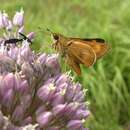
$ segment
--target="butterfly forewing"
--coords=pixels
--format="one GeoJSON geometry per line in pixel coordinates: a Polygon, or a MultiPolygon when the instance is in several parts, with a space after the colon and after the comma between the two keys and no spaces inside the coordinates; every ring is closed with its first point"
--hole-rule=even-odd
{"type": "Polygon", "coordinates": [[[103,56],[104,56],[106,52],[110,49],[110,46],[107,44],[106,44],[104,39],[96,38],[90,39],[92,38],[89,39],[88,37],[87,39],[73,38],[75,41],[78,41],[82,44],[86,44],[92,47],[94,51],[96,54],[96,58],[98,59],[103,56]]]}

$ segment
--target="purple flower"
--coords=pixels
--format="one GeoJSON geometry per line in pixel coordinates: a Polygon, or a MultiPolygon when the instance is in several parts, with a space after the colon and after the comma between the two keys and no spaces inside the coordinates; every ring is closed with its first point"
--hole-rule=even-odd
{"type": "Polygon", "coordinates": [[[27,36],[31,41],[34,39],[35,33],[34,32],[30,32],[27,36]]]}
{"type": "Polygon", "coordinates": [[[6,28],[8,31],[11,31],[13,28],[12,22],[10,21],[8,21],[8,24],[6,28]]]}
{"type": "Polygon", "coordinates": [[[81,130],[82,126],[82,121],[80,120],[70,120],[67,125],[67,129],[70,130],[81,130]]]}
{"type": "Polygon", "coordinates": [[[0,12],[0,28],[3,28],[4,27],[3,16],[2,12],[0,12]]]}
{"type": "Polygon", "coordinates": [[[37,119],[38,124],[39,122],[40,127],[48,127],[48,126],[51,121],[53,117],[53,113],[48,111],[46,112],[44,112],[38,115],[36,121],[37,119]]]}
{"type": "MultiPolygon", "coordinates": [[[[48,130],[62,130],[60,129],[69,130],[87,130],[84,127],[84,119],[85,121],[90,113],[86,104],[85,98],[85,94],[80,84],[72,81],[70,76],[61,72],[60,65],[58,61],[58,55],[54,54],[50,54],[50,55],[43,53],[38,54],[33,51],[30,47],[30,45],[26,39],[16,44],[12,43],[8,43],[7,45],[3,45],[4,41],[10,38],[14,38],[19,39],[20,37],[18,32],[23,32],[24,27],[23,22],[23,14],[20,16],[15,16],[14,19],[18,19],[21,21],[14,22],[17,27],[17,32],[13,32],[12,28],[16,26],[9,28],[9,24],[5,31],[7,31],[5,36],[4,34],[0,39],[2,39],[0,42],[0,130],[25,130],[29,129],[34,130],[39,130],[43,129],[48,130]]],[[[32,32],[27,35],[27,37],[32,40],[34,37],[34,33],[32,32]]],[[[9,23],[13,23],[10,20],[9,23]]],[[[3,20],[3,13],[2,18],[3,20]]]]}
{"type": "Polygon", "coordinates": [[[66,109],[65,109],[67,105],[68,104],[60,104],[54,107],[53,108],[53,114],[56,116],[63,116],[64,114],[65,111],[66,113],[66,109]]]}
{"type": "Polygon", "coordinates": [[[4,12],[2,12],[4,13],[0,12],[0,28],[4,28],[8,26],[9,25],[8,14],[4,12]]]}
{"type": "Polygon", "coordinates": [[[16,14],[14,16],[13,20],[13,24],[21,27],[22,25],[23,27],[24,21],[24,12],[21,8],[20,12],[16,12],[16,14]]]}
{"type": "Polygon", "coordinates": [[[23,33],[24,31],[24,26],[23,26],[19,28],[18,33],[23,33]]]}
{"type": "Polygon", "coordinates": [[[5,27],[7,27],[9,24],[8,14],[7,13],[6,14],[4,10],[3,15],[3,22],[5,27]]]}

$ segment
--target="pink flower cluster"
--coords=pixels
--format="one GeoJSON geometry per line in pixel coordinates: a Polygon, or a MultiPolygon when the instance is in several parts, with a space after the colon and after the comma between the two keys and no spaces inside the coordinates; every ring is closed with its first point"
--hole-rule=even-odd
{"type": "MultiPolygon", "coordinates": [[[[19,38],[18,32],[23,32],[24,25],[23,24],[23,11],[16,13],[13,19],[13,22],[10,21],[8,15],[4,12],[0,14],[0,28],[6,31],[1,38],[0,43],[0,130],[61,130],[88,130],[84,126],[84,122],[88,116],[89,112],[85,99],[85,94],[80,84],[78,83],[74,83],[68,75],[61,73],[61,69],[58,60],[58,55],[54,54],[47,55],[46,53],[37,54],[33,51],[31,49],[27,40],[24,40],[16,44],[8,43],[8,46],[2,44],[6,40],[12,38],[19,38]],[[13,28],[17,28],[15,32],[14,32],[13,28]]],[[[33,32],[28,35],[28,39],[32,39],[34,35],[33,32]]]]}

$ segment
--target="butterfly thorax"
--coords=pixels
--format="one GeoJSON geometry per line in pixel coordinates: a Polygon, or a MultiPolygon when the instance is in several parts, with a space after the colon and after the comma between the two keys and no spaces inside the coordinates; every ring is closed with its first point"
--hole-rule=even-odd
{"type": "Polygon", "coordinates": [[[69,41],[69,39],[64,37],[60,37],[54,44],[54,47],[56,51],[60,54],[61,54],[62,57],[65,57],[66,55],[67,48],[67,44],[69,41]]]}

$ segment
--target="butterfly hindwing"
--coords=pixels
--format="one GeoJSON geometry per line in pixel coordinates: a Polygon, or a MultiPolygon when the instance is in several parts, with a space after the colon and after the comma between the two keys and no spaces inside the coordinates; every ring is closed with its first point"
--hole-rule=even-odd
{"type": "Polygon", "coordinates": [[[98,59],[105,55],[105,53],[107,53],[110,48],[108,44],[104,43],[101,43],[99,42],[94,41],[92,42],[86,43],[91,46],[96,54],[97,59],[98,59]]]}
{"type": "Polygon", "coordinates": [[[67,53],[71,60],[72,55],[74,57],[73,59],[78,63],[83,64],[88,67],[91,66],[95,63],[96,59],[96,55],[94,51],[91,46],[84,44],[79,41],[71,41],[71,45],[70,43],[67,50],[67,53]]]}
{"type": "Polygon", "coordinates": [[[78,62],[77,63],[75,59],[72,55],[71,57],[67,57],[66,60],[67,64],[79,75],[81,74],[81,71],[80,66],[78,62]]]}

